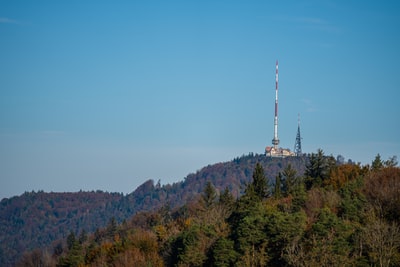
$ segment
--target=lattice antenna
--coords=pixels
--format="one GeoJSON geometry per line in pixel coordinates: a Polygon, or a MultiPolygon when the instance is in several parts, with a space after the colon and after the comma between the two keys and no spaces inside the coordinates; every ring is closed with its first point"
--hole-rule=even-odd
{"type": "Polygon", "coordinates": [[[296,156],[301,156],[302,154],[301,141],[300,126],[300,114],[298,114],[298,127],[296,137],[294,149],[294,152],[296,156]]]}

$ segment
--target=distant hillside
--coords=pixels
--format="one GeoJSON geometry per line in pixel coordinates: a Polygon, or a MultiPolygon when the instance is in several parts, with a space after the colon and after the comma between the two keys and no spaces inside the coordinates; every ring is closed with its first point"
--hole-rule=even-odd
{"type": "MultiPolygon", "coordinates": [[[[17,262],[16,267],[37,266],[61,267],[74,266],[112,266],[116,267],[135,266],[249,266],[400,266],[400,171],[395,160],[383,161],[376,157],[371,166],[348,163],[340,164],[331,157],[326,157],[321,150],[308,158],[305,176],[297,176],[296,171],[288,166],[278,175],[272,191],[261,164],[256,164],[251,181],[245,185],[244,193],[236,199],[227,189],[219,194],[211,182],[207,182],[200,196],[178,208],[172,209],[167,206],[155,211],[140,212],[119,224],[113,219],[103,228],[97,229],[93,234],[73,233],[44,249],[37,248],[26,254],[17,262]]],[[[190,185],[202,183],[207,169],[217,177],[225,172],[218,167],[236,166],[240,170],[240,161],[251,163],[252,157],[232,163],[210,166],[189,177],[181,185],[179,191],[190,185]]],[[[148,181],[141,189],[153,191],[146,199],[150,201],[162,188],[148,181]]],[[[282,160],[270,160],[262,163],[274,166],[276,162],[289,163],[282,160]]]]}
{"type": "Polygon", "coordinates": [[[27,192],[20,196],[1,200],[0,205],[0,266],[7,266],[11,263],[24,252],[33,248],[46,246],[55,240],[64,237],[71,231],[80,231],[84,229],[90,232],[105,225],[110,217],[126,218],[132,214],[127,207],[120,209],[119,206],[124,199],[123,195],[115,193],[107,193],[99,191],[93,192],[61,193],[46,193],[41,191],[39,192],[27,192]]]}
{"type": "Polygon", "coordinates": [[[158,184],[155,185],[153,180],[149,180],[140,186],[132,194],[126,195],[130,203],[134,203],[135,211],[148,211],[160,208],[167,203],[173,208],[184,204],[196,198],[203,190],[208,181],[212,183],[219,192],[227,188],[236,198],[243,193],[244,185],[251,181],[254,168],[256,163],[260,163],[264,169],[266,176],[272,184],[276,176],[281,171],[290,163],[299,176],[303,175],[305,170],[306,157],[273,158],[255,154],[251,154],[236,158],[232,161],[210,165],[203,168],[195,173],[190,174],[182,181],[171,185],[169,184],[162,186],[158,184]]]}
{"type": "Polygon", "coordinates": [[[177,183],[164,185],[156,184],[151,180],[145,182],[132,193],[125,196],[118,193],[109,193],[100,191],[68,193],[27,192],[20,196],[1,200],[0,205],[0,266],[11,266],[25,252],[35,248],[48,246],[55,240],[66,237],[70,232],[79,233],[83,231],[91,232],[106,225],[113,217],[118,222],[128,219],[138,211],[152,211],[157,210],[167,204],[172,208],[178,207],[197,198],[209,180],[219,192],[228,188],[236,198],[243,193],[244,185],[250,182],[257,161],[264,167],[266,177],[272,181],[280,171],[289,164],[296,169],[299,175],[304,174],[306,157],[280,158],[271,158],[260,155],[249,154],[224,163],[219,163],[205,167],[195,173],[189,175],[182,181],[177,183]]]}

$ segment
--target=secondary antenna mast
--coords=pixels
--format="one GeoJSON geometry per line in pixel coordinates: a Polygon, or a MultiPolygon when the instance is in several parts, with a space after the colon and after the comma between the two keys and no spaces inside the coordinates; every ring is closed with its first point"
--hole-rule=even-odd
{"type": "Polygon", "coordinates": [[[300,133],[300,114],[298,114],[298,128],[296,136],[295,144],[294,148],[294,152],[296,156],[300,156],[302,155],[301,140],[302,139],[300,133]]]}

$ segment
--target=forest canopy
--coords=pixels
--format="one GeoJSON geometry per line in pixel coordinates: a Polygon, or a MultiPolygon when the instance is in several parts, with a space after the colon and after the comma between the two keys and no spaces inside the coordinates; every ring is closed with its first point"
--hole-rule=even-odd
{"type": "Polygon", "coordinates": [[[371,165],[362,166],[354,163],[338,163],[333,157],[324,155],[323,150],[309,156],[305,164],[305,173],[300,175],[290,164],[278,172],[272,183],[266,177],[264,168],[258,162],[254,168],[251,181],[245,184],[244,193],[236,198],[229,189],[219,190],[208,180],[201,195],[182,206],[172,209],[167,203],[155,212],[141,212],[121,223],[117,223],[115,219],[111,219],[106,227],[97,229],[94,234],[71,232],[66,239],[55,242],[52,247],[42,250],[38,249],[24,255],[18,266],[127,266],[398,266],[400,262],[400,173],[395,157],[383,162],[378,155],[371,165]]]}

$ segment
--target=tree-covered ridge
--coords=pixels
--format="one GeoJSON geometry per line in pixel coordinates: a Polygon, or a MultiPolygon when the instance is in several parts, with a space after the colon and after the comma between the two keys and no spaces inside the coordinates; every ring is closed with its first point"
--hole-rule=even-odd
{"type": "Polygon", "coordinates": [[[207,181],[200,198],[181,207],[173,209],[167,204],[155,212],[142,212],[137,214],[128,221],[119,224],[114,220],[110,220],[107,227],[98,230],[92,235],[71,232],[67,239],[55,243],[53,247],[47,250],[37,250],[25,255],[20,264],[26,266],[33,264],[48,266],[400,266],[400,171],[394,158],[385,162],[376,158],[372,165],[363,166],[354,164],[336,164],[331,157],[326,157],[321,150],[309,157],[304,175],[300,175],[290,163],[275,175],[275,184],[269,183],[262,164],[256,162],[252,174],[252,179],[244,185],[244,193],[236,199],[228,188],[218,191],[211,181],[207,181]]]}
{"type": "Polygon", "coordinates": [[[268,178],[272,179],[281,169],[290,164],[300,173],[304,173],[306,157],[280,159],[276,159],[254,154],[249,154],[236,158],[231,161],[209,165],[194,173],[188,175],[183,181],[172,184],[163,185],[159,182],[155,183],[151,180],[145,182],[132,193],[125,195],[118,193],[109,193],[100,191],[67,193],[27,192],[20,196],[1,200],[0,205],[0,266],[13,266],[15,262],[24,252],[37,248],[43,248],[51,245],[53,241],[67,236],[70,232],[79,233],[83,231],[87,233],[93,233],[96,229],[105,227],[111,218],[115,218],[117,223],[127,220],[139,211],[155,211],[162,208],[167,204],[170,208],[174,209],[192,201],[197,201],[205,188],[207,181],[211,183],[218,193],[222,192],[226,187],[236,198],[243,193],[246,184],[251,181],[253,170],[257,162],[262,165],[268,178]]]}
{"type": "Polygon", "coordinates": [[[49,245],[53,241],[65,237],[71,229],[80,229],[80,231],[94,232],[97,228],[105,226],[109,219],[110,214],[119,218],[128,216],[125,210],[118,209],[119,204],[124,196],[117,193],[108,193],[99,191],[93,192],[61,193],[47,193],[41,191],[37,192],[26,192],[21,196],[8,199],[3,199],[0,204],[0,266],[7,266],[12,265],[13,258],[18,256],[21,252],[30,250],[36,247],[44,247],[49,245]]]}

